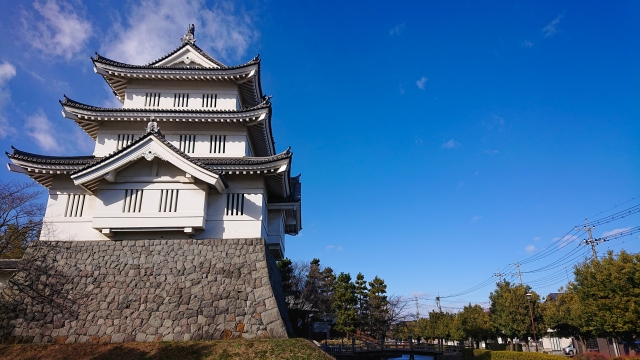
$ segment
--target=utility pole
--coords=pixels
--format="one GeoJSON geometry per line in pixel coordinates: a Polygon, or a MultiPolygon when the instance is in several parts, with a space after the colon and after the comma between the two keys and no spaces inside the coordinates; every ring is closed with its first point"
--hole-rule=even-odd
{"type": "Polygon", "coordinates": [[[503,279],[504,275],[499,269],[498,272],[494,274],[498,279],[498,285],[501,281],[502,283],[502,277],[503,279]]]}
{"type": "Polygon", "coordinates": [[[416,319],[417,321],[420,317],[419,310],[419,305],[417,296],[415,296],[416,313],[416,319]]]}
{"type": "Polygon", "coordinates": [[[516,273],[512,273],[512,275],[516,275],[518,276],[521,287],[523,284],[521,274],[521,269],[520,271],[521,264],[519,264],[518,260],[516,260],[515,265],[517,269],[517,274],[516,273]]]}
{"type": "Polygon", "coordinates": [[[589,236],[589,239],[587,239],[583,240],[583,243],[591,246],[593,257],[595,259],[597,259],[597,255],[596,246],[601,242],[597,239],[593,239],[592,234],[592,230],[596,228],[592,226],[589,226],[588,219],[585,219],[586,223],[586,225],[581,228],[576,227],[576,230],[580,230],[587,231],[589,236]]]}
{"type": "Polygon", "coordinates": [[[438,293],[438,297],[437,295],[435,299],[436,301],[436,305],[438,308],[440,312],[442,312],[441,308],[440,297],[438,293]]]}

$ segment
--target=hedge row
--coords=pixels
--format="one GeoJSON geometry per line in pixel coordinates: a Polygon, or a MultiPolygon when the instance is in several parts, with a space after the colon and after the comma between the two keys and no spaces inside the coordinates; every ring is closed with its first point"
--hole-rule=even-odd
{"type": "Polygon", "coordinates": [[[541,353],[529,352],[501,351],[495,351],[480,349],[474,349],[472,352],[471,349],[466,349],[463,353],[463,359],[468,360],[558,360],[559,356],[541,353]]]}
{"type": "MultiPolygon", "coordinates": [[[[495,351],[480,349],[463,349],[463,359],[466,360],[558,360],[561,356],[541,353],[529,352],[499,351],[495,351]]],[[[640,357],[622,357],[618,358],[616,357],[610,358],[604,355],[595,353],[589,353],[585,354],[580,354],[575,356],[574,360],[640,360],[640,357]]]]}

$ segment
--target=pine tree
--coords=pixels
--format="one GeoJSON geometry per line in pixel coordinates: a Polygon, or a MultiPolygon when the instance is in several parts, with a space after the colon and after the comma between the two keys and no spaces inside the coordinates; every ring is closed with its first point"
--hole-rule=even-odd
{"type": "Polygon", "coordinates": [[[283,259],[277,262],[278,269],[280,270],[281,277],[281,281],[283,292],[286,296],[291,292],[292,288],[291,280],[293,271],[293,262],[288,258],[283,259]]]}
{"type": "Polygon", "coordinates": [[[369,321],[369,290],[364,276],[362,273],[358,273],[355,283],[356,289],[357,304],[358,326],[358,330],[365,332],[367,329],[369,321]]]}
{"type": "Polygon", "coordinates": [[[369,287],[369,295],[368,299],[369,305],[369,313],[368,332],[375,337],[379,337],[382,341],[389,327],[388,320],[388,300],[386,295],[386,289],[387,287],[383,280],[376,276],[372,281],[368,283],[369,287]]]}
{"type": "Polygon", "coordinates": [[[335,282],[332,303],[332,310],[336,320],[336,329],[340,331],[346,332],[348,336],[354,334],[357,328],[357,307],[356,286],[352,281],[350,274],[346,273],[340,273],[335,282]]]}

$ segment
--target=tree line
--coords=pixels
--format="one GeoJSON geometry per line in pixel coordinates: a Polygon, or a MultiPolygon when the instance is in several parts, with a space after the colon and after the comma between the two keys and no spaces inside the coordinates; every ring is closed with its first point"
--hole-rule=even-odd
{"type": "Polygon", "coordinates": [[[427,317],[408,322],[399,327],[396,336],[402,338],[412,337],[440,341],[455,340],[462,341],[471,340],[477,348],[480,341],[501,338],[505,343],[509,340],[534,338],[534,330],[531,319],[535,325],[535,331],[538,340],[550,330],[558,337],[573,337],[585,345],[586,340],[598,337],[620,339],[631,345],[640,338],[640,254],[630,254],[623,250],[616,254],[610,250],[602,259],[585,260],[574,268],[574,281],[570,282],[557,293],[543,299],[527,285],[514,284],[507,281],[498,282],[494,291],[489,295],[490,307],[485,310],[479,305],[470,304],[457,313],[434,311],[430,312],[427,317]],[[531,294],[530,309],[526,294],[531,294]]]}
{"type": "Polygon", "coordinates": [[[362,273],[358,273],[354,279],[349,273],[340,272],[337,276],[331,267],[323,267],[317,258],[308,263],[300,261],[294,262],[287,258],[278,262],[278,267],[281,273],[283,289],[287,303],[290,318],[298,332],[298,336],[309,336],[305,331],[312,322],[325,321],[333,324],[333,329],[348,337],[358,334],[365,338],[376,340],[382,339],[406,316],[404,310],[407,303],[400,297],[387,294],[387,286],[382,278],[376,276],[368,282],[362,273]]]}

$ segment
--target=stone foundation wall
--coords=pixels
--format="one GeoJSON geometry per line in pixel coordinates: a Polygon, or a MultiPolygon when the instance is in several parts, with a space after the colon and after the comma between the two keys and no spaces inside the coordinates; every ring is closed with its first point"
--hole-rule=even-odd
{"type": "Polygon", "coordinates": [[[0,337],[6,342],[40,343],[47,342],[71,343],[82,342],[164,341],[199,340],[238,337],[248,338],[259,337],[283,338],[292,333],[280,284],[280,273],[263,239],[214,239],[210,240],[157,240],[62,242],[40,241],[29,247],[19,270],[0,295],[0,337]]]}

